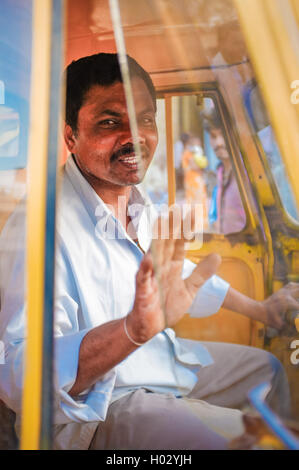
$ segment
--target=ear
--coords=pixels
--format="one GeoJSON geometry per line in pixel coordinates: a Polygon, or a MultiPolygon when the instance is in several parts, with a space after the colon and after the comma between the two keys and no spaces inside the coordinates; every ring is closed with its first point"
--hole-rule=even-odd
{"type": "Polygon", "coordinates": [[[74,134],[73,130],[70,125],[69,125],[65,123],[64,130],[64,136],[65,142],[69,151],[72,153],[76,153],[73,151],[75,150],[76,142],[76,138],[74,134]]]}

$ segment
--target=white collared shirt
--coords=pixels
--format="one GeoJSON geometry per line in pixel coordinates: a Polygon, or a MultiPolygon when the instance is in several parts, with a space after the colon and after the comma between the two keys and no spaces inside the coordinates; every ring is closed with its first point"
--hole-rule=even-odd
{"type": "MultiPolygon", "coordinates": [[[[168,328],[140,347],[104,376],[88,390],[73,399],[68,393],[76,379],[80,345],[83,338],[89,330],[106,322],[124,317],[132,310],[135,294],[135,279],[143,254],[149,247],[151,241],[149,216],[150,206],[137,188],[133,187],[129,206],[142,208],[133,220],[140,247],[132,240],[123,227],[78,170],[73,158],[69,157],[65,165],[58,208],[56,263],[55,346],[55,448],[78,449],[88,448],[96,427],[105,418],[109,404],[132,390],[142,387],[154,391],[184,395],[190,392],[197,380],[195,372],[200,368],[210,365],[213,361],[208,351],[200,342],[176,338],[174,331],[168,328]],[[109,231],[118,236],[109,239],[109,231]]],[[[6,246],[16,228],[24,222],[24,213],[18,210],[10,219],[1,236],[0,248],[1,338],[6,347],[6,365],[0,365],[0,398],[19,415],[21,410],[22,378],[22,364],[24,348],[25,324],[23,255],[21,249],[14,252],[7,252],[6,246]]],[[[229,285],[217,276],[212,276],[200,289],[189,311],[192,316],[206,316],[215,313],[222,304],[229,285]]],[[[185,259],[183,278],[189,275],[196,265],[185,259]]],[[[24,238],[19,229],[20,247],[24,238]]]]}

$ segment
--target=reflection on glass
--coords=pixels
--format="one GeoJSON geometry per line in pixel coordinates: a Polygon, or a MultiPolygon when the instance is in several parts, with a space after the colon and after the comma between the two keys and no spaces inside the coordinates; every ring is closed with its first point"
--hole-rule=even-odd
{"type": "MultiPolygon", "coordinates": [[[[214,84],[234,123],[245,152],[249,152],[252,137],[244,117],[242,106],[242,93],[245,85],[254,76],[233,1],[229,0],[154,0],[150,1],[133,0],[129,2],[119,2],[126,40],[127,51],[150,72],[159,93],[178,93],[172,99],[172,122],[174,161],[176,177],[176,201],[182,204],[186,201],[201,201],[205,207],[205,232],[238,233],[245,225],[245,214],[238,189],[231,158],[228,136],[224,131],[223,123],[217,114],[217,102],[207,96],[214,97],[214,84]],[[203,90],[210,90],[203,100],[198,91],[199,87],[203,90]]],[[[263,246],[263,239],[258,236],[259,243],[245,256],[246,245],[244,239],[240,237],[244,250],[235,250],[235,246],[211,236],[198,257],[216,249],[223,255],[223,272],[226,280],[250,297],[263,298],[264,292],[263,288],[267,283],[262,264],[265,258],[254,259],[255,249],[265,253],[267,259],[269,245],[263,246]]],[[[184,319],[181,325],[176,326],[178,335],[188,338],[210,341],[225,341],[229,343],[261,344],[260,330],[246,319],[224,311],[219,316],[197,319],[184,319]]],[[[244,375],[244,368],[258,363],[258,359],[251,359],[252,348],[246,348],[243,365],[239,353],[230,354],[236,361],[233,371],[239,388],[238,374],[244,375]]],[[[277,387],[277,405],[282,408],[287,404],[287,389],[284,378],[277,376],[274,382],[277,387]]],[[[219,371],[228,367],[228,355],[223,348],[221,354],[215,356],[215,369],[210,376],[219,384],[219,371]]],[[[103,30],[103,41],[106,37],[107,17],[101,10],[99,2],[94,1],[98,11],[93,16],[99,35],[103,30]]],[[[276,353],[279,348],[285,366],[289,364],[289,342],[282,343],[279,338],[276,353]]],[[[266,379],[265,372],[259,368],[254,370],[250,376],[256,384],[266,379]]],[[[160,142],[165,140],[164,120],[157,116],[160,142]]],[[[158,171],[153,172],[150,187],[161,186],[158,171]]],[[[233,389],[225,390],[230,407],[235,405],[233,389]]],[[[165,145],[162,153],[157,152],[150,171],[154,169],[161,154],[165,158],[165,145]]],[[[266,369],[270,370],[270,365],[280,369],[270,356],[266,369]]],[[[248,197],[248,203],[254,205],[254,198],[248,197]]],[[[186,383],[177,381],[183,389],[186,383]]],[[[245,385],[245,395],[249,391],[245,385]]]]}
{"type": "Polygon", "coordinates": [[[252,83],[245,92],[245,103],[249,117],[253,126],[255,132],[262,146],[266,156],[278,191],[283,205],[288,214],[299,221],[299,217],[294,198],[289,182],[281,155],[264,105],[262,99],[260,92],[257,85],[252,86],[252,83]]]}
{"type": "Polygon", "coordinates": [[[4,84],[2,80],[0,80],[0,105],[3,105],[5,101],[5,89],[4,84]]]}
{"type": "Polygon", "coordinates": [[[3,362],[0,366],[0,449],[11,449],[17,447],[18,441],[15,431],[14,425],[16,417],[15,412],[20,412],[21,405],[18,380],[22,375],[22,367],[24,347],[23,339],[25,335],[23,321],[25,290],[25,244],[26,222],[26,206],[23,197],[26,191],[26,170],[0,171],[0,283],[1,305],[0,339],[5,353],[3,362]]]}
{"type": "Polygon", "coordinates": [[[1,311],[0,332],[0,340],[5,352],[4,359],[0,357],[0,450],[18,448],[22,402],[22,374],[26,332],[25,304],[26,292],[25,266],[26,228],[27,217],[25,197],[26,193],[26,174],[27,148],[29,129],[29,103],[31,68],[32,17],[31,0],[21,1],[2,0],[0,20],[0,298],[1,311]]]}
{"type": "Polygon", "coordinates": [[[0,105],[0,157],[14,157],[18,155],[19,147],[19,114],[12,109],[3,105],[0,105]]]}
{"type": "Polygon", "coordinates": [[[211,97],[201,100],[195,95],[186,95],[179,97],[181,105],[178,109],[184,109],[184,115],[173,114],[173,121],[181,123],[178,127],[179,137],[174,144],[174,148],[177,188],[177,201],[198,204],[202,204],[203,210],[203,221],[204,231],[227,234],[241,231],[246,223],[246,217],[231,161],[231,156],[227,146],[218,112],[211,97]]]}
{"type": "Polygon", "coordinates": [[[163,207],[167,206],[168,200],[167,177],[166,142],[165,121],[165,109],[164,100],[158,98],[157,103],[157,110],[156,119],[159,136],[159,142],[154,157],[143,181],[142,186],[149,196],[154,205],[155,205],[158,212],[162,211],[163,207]]]}

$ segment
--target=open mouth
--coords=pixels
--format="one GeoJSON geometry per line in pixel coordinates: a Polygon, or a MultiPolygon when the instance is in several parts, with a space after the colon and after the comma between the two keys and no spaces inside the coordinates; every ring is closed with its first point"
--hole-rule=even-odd
{"type": "Polygon", "coordinates": [[[120,163],[128,168],[133,169],[137,169],[140,164],[140,157],[137,157],[134,155],[130,156],[123,156],[118,159],[118,163],[119,161],[120,163]]]}

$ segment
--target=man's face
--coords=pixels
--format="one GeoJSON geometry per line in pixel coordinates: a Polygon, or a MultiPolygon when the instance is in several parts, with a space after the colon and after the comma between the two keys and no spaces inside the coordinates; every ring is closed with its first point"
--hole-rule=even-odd
{"type": "Polygon", "coordinates": [[[124,89],[121,81],[106,87],[94,85],[88,92],[78,114],[77,133],[73,134],[69,126],[66,126],[66,140],[69,151],[73,153],[81,170],[86,177],[106,186],[127,186],[140,183],[152,159],[158,140],[155,118],[155,110],[152,98],[143,80],[135,76],[132,80],[132,85],[138,129],[139,142],[141,154],[139,159],[142,163],[137,166],[133,145],[124,89]]]}
{"type": "Polygon", "coordinates": [[[225,140],[221,129],[219,128],[212,128],[210,131],[210,139],[211,145],[216,155],[221,161],[228,160],[230,159],[230,157],[227,149],[225,140]]]}

